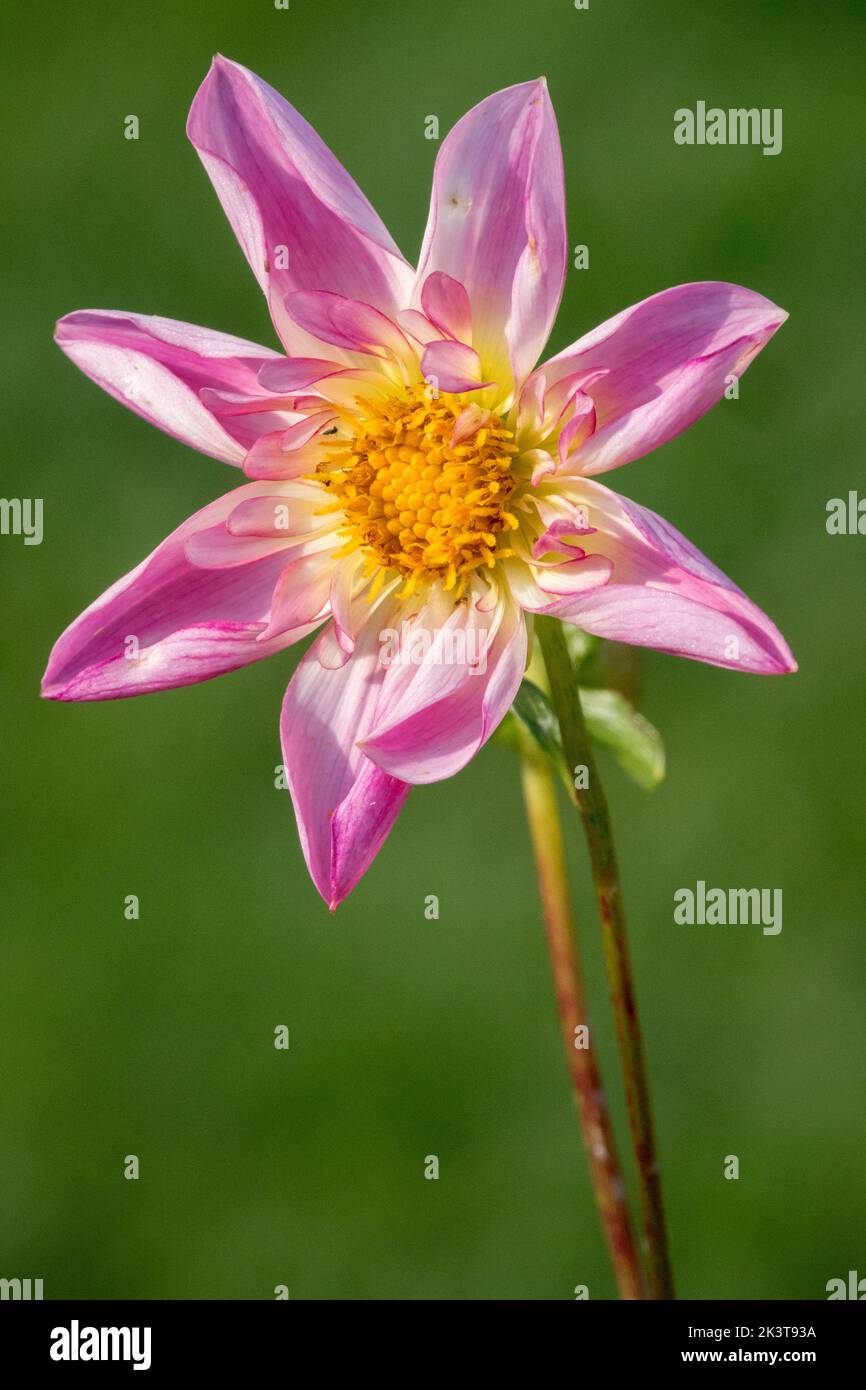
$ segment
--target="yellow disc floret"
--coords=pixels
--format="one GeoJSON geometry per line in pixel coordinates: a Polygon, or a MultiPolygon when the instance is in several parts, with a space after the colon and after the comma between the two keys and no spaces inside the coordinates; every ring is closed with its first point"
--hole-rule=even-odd
{"type": "Polygon", "coordinates": [[[314,475],[334,497],[333,508],[344,511],[344,555],[360,548],[366,552],[369,572],[382,568],[374,583],[378,589],[389,571],[404,577],[403,596],[411,594],[420,586],[439,580],[458,599],[475,571],[513,553],[500,545],[500,538],[519,524],[506,507],[516,483],[511,464],[516,451],[512,432],[491,412],[481,427],[462,442],[451,444],[456,422],[468,403],[464,397],[443,393],[434,396],[427,386],[415,386],[390,399],[363,401],[358,414],[344,414],[340,432],[324,440],[327,456],[314,475]]]}

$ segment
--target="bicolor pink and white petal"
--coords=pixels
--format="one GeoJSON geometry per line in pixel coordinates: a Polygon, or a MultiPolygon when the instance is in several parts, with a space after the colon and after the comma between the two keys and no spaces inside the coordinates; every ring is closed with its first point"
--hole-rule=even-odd
{"type": "Polygon", "coordinates": [[[761,295],[722,281],[680,285],[625,310],[538,366],[562,297],[567,249],[562,161],[555,117],[543,79],[488,96],[459,122],[440,146],[418,269],[412,268],[357,185],[307,122],[272,88],[238,64],[217,57],[193,102],[187,129],[268,304],[279,349],[171,320],[123,311],[78,310],[59,321],[56,341],[77,366],[124,405],[194,449],[241,469],[246,480],[192,516],[73,622],[54,646],[43,682],[46,697],[69,701],[120,698],[202,681],[271,655],[318,631],[288,685],[279,726],[304,856],[317,889],[332,909],[349,893],[380,850],[411,787],[453,776],[477,753],[507,713],[524,676],[535,614],[548,614],[598,635],[740,670],[769,674],[795,670],[793,656],[771,620],[668,522],[603,486],[598,476],[659,448],[707,412],[785,320],[786,314],[761,295]]]}

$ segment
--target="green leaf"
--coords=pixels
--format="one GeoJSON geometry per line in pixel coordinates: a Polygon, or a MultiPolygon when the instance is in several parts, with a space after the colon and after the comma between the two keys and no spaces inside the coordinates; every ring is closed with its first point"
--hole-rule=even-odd
{"type": "MultiPolygon", "coordinates": [[[[606,748],[616,757],[625,772],[645,790],[653,790],[665,777],[665,753],[661,734],[617,690],[580,687],[581,706],[592,741],[606,748]]],[[[526,729],[539,747],[554,762],[571,792],[570,774],[563,757],[558,720],[547,695],[530,680],[524,678],[509,714],[500,726],[498,737],[513,749],[519,752],[520,744],[519,724],[526,729]]]]}
{"type": "Polygon", "coordinates": [[[524,679],[520,687],[512,707],[513,711],[528,730],[542,750],[557,763],[564,766],[562,753],[558,720],[546,694],[530,680],[524,679]]]}
{"type": "Polygon", "coordinates": [[[615,690],[582,688],[580,692],[581,704],[588,729],[594,741],[608,748],[616,757],[623,769],[644,789],[651,790],[661,782],[665,775],[665,755],[663,741],[659,731],[635,709],[624,696],[615,690]]]}

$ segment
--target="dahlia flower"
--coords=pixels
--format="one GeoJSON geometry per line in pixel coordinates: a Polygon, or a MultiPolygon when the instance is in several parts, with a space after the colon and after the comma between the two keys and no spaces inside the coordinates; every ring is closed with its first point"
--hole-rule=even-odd
{"type": "Polygon", "coordinates": [[[320,893],[332,909],[352,889],[382,845],[412,785],[451,777],[477,753],[508,711],[524,675],[534,614],[548,614],[600,636],[748,671],[774,673],[795,669],[791,653],[776,627],[726,576],[662,518],[609,490],[598,477],[664,444],[707,411],[783,322],[786,314],[758,293],[719,281],[680,285],[628,308],[538,366],[560,302],[567,260],[562,158],[553,110],[543,79],[497,91],[467,113],[444,140],[436,158],[430,213],[416,271],[402,255],[367,199],[311,127],[281,96],[248,70],[218,56],[194,99],[187,129],[268,303],[281,351],[173,320],[120,311],[79,310],[58,322],[57,342],[74,363],[122,403],[194,448],[241,470],[246,480],[193,515],[72,623],[53,648],[43,685],[45,696],[63,701],[121,698],[208,679],[277,652],[320,629],[288,685],[280,719],[284,759],[307,866],[320,893]]]}

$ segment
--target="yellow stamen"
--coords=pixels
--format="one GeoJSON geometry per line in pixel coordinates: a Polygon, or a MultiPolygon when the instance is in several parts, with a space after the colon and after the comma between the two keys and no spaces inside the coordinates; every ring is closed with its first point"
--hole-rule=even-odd
{"type": "Polygon", "coordinates": [[[322,440],[327,454],[314,476],[336,499],[325,510],[342,508],[345,518],[343,555],[364,547],[367,574],[379,568],[369,596],[377,594],[389,570],[404,578],[400,597],[410,597],[419,587],[439,580],[459,600],[476,569],[491,568],[511,551],[497,549],[500,534],[517,528],[516,518],[505,508],[517,482],[510,466],[516,449],[512,434],[494,414],[475,436],[454,448],[450,443],[455,423],[466,403],[465,398],[445,393],[432,400],[427,385],[417,385],[388,400],[368,401],[357,416],[343,416],[344,434],[322,440]]]}

